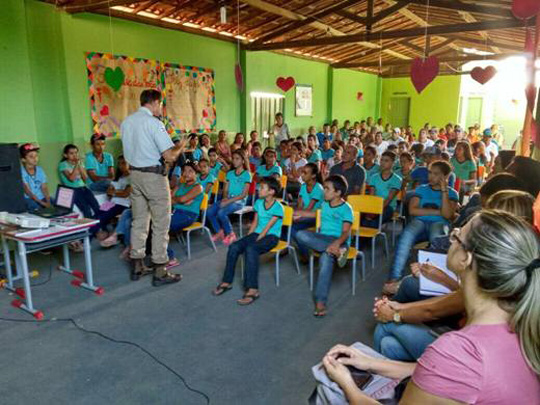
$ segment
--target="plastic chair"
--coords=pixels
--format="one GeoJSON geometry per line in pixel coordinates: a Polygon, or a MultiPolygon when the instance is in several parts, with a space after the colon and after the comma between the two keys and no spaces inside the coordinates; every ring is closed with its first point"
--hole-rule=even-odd
{"type": "Polygon", "coordinates": [[[382,230],[382,219],[384,207],[384,200],[382,197],[367,195],[352,195],[347,198],[347,200],[352,207],[354,212],[360,212],[360,217],[364,214],[371,214],[378,215],[379,219],[379,223],[377,228],[364,227],[360,226],[357,232],[357,237],[371,238],[371,245],[372,267],[375,267],[375,243],[378,236],[382,236],[384,240],[385,253],[388,257],[388,242],[386,234],[382,230]]]}
{"type": "MultiPolygon", "coordinates": [[[[351,291],[353,296],[355,295],[356,285],[357,261],[358,257],[360,256],[362,260],[362,280],[365,280],[365,255],[359,248],[359,243],[358,230],[360,227],[360,215],[358,212],[354,212],[353,224],[351,226],[351,234],[356,234],[355,243],[354,247],[349,247],[347,259],[353,261],[351,280],[352,284],[351,291]]],[[[314,286],[314,257],[320,257],[320,252],[313,252],[310,254],[309,267],[310,290],[312,291],[314,286]]],[[[316,226],[317,231],[320,231],[321,221],[321,211],[317,209],[316,226]]]]}
{"type": "MultiPolygon", "coordinates": [[[[201,230],[207,233],[213,249],[217,253],[217,249],[212,239],[211,233],[208,227],[205,226],[207,209],[208,209],[208,199],[209,201],[208,195],[205,194],[201,203],[200,209],[201,213],[201,222],[195,222],[191,225],[179,231],[187,231],[187,248],[188,260],[192,259],[191,258],[191,254],[190,237],[191,232],[197,230],[201,230]]],[[[218,184],[218,182],[215,183],[218,184]]]]}
{"type": "Polygon", "coordinates": [[[256,187],[251,187],[254,182],[254,180],[250,186],[248,193],[248,200],[250,195],[251,197],[251,205],[247,205],[247,204],[238,210],[232,213],[232,214],[240,216],[239,217],[239,234],[241,239],[243,236],[243,215],[250,213],[254,211],[253,207],[256,191],[256,187]]]}
{"type": "Polygon", "coordinates": [[[406,218],[403,214],[404,205],[403,196],[403,191],[401,190],[397,195],[396,197],[399,209],[393,213],[392,222],[392,245],[395,246],[396,226],[397,221],[402,222],[403,226],[404,226],[406,222],[406,218]]]}
{"type": "Polygon", "coordinates": [[[276,282],[276,286],[279,287],[280,260],[280,253],[286,249],[292,251],[296,269],[298,274],[301,274],[296,251],[295,247],[292,246],[290,242],[291,240],[291,233],[293,221],[293,208],[284,205],[284,216],[282,226],[287,227],[287,236],[286,241],[280,240],[277,246],[273,248],[270,252],[275,254],[276,264],[275,278],[276,282]]]}
{"type": "Polygon", "coordinates": [[[224,183],[226,179],[226,172],[225,172],[221,170],[218,173],[218,180],[220,183],[224,183]]]}
{"type": "Polygon", "coordinates": [[[283,202],[285,202],[286,194],[286,188],[287,186],[288,178],[286,175],[282,175],[280,178],[280,185],[282,189],[282,198],[283,202]]]}

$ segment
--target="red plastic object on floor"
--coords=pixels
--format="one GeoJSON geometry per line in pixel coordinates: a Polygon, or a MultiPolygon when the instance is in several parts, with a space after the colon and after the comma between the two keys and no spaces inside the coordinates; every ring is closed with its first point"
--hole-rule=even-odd
{"type": "Polygon", "coordinates": [[[80,287],[82,283],[82,280],[76,279],[78,280],[73,280],[71,281],[71,285],[78,287],[80,287]]]}
{"type": "Polygon", "coordinates": [[[95,294],[100,295],[100,296],[104,294],[105,291],[103,287],[97,287],[96,291],[95,289],[95,294]]]}
{"type": "Polygon", "coordinates": [[[15,289],[15,294],[24,299],[25,297],[25,290],[22,288],[20,287],[15,289]]]}
{"type": "Polygon", "coordinates": [[[16,308],[20,308],[23,304],[23,302],[17,299],[16,299],[11,302],[11,305],[16,308]]]}
{"type": "Polygon", "coordinates": [[[72,275],[77,278],[84,280],[85,278],[85,273],[81,271],[77,270],[76,270],[72,272],[72,275]]]}
{"type": "Polygon", "coordinates": [[[35,319],[39,320],[43,320],[44,316],[43,312],[39,311],[36,311],[33,315],[35,319]]]}

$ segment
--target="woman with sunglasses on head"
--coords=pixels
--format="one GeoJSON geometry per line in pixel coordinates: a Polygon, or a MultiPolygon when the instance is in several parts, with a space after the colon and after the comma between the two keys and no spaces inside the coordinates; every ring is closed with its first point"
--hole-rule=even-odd
{"type": "Polygon", "coordinates": [[[416,364],[378,359],[366,355],[356,349],[339,345],[330,350],[322,360],[328,375],[342,388],[350,404],[374,404],[378,402],[363,394],[356,386],[346,365],[384,376],[401,380],[411,376],[401,399],[400,404],[540,404],[540,241],[537,233],[525,220],[501,211],[489,210],[478,213],[462,228],[453,231],[447,261],[448,268],[457,274],[461,281],[468,324],[461,330],[444,334],[428,347],[416,364]]]}

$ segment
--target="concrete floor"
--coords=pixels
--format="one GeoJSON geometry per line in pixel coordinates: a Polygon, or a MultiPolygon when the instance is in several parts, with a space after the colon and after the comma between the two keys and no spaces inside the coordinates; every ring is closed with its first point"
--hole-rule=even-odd
{"type": "MultiPolygon", "coordinates": [[[[144,347],[183,376],[189,385],[206,393],[214,404],[304,404],[315,386],[310,370],[335,343],[371,342],[374,323],[371,313],[373,299],[381,289],[388,265],[378,257],[375,270],[367,263],[367,280],[358,283],[355,297],[350,294],[350,267],[335,271],[329,302],[329,313],[325,319],[313,318],[307,268],[303,265],[301,277],[296,273],[290,257],[282,258],[281,285],[278,289],[274,282],[274,262],[271,256],[264,256],[260,274],[261,298],[249,307],[240,307],[234,301],[242,295],[239,270],[234,289],[220,298],[211,295],[224,267],[226,249],[222,244],[214,254],[204,238],[197,234],[193,237],[192,260],[188,262],[185,253],[176,241],[172,244],[182,265],[176,269],[185,276],[179,284],[157,288],[151,287],[149,277],[136,282],[129,281],[128,265],[118,258],[120,248],[104,250],[93,244],[94,271],[96,283],[105,287],[105,295],[99,296],[70,286],[71,276],[54,270],[60,259],[59,251],[50,256],[30,255],[30,268],[40,270],[40,277],[32,283],[45,281],[51,268],[52,277],[49,283],[33,288],[35,306],[44,312],[46,319],[73,318],[86,328],[101,332],[115,339],[132,341],[144,347]]],[[[26,404],[205,404],[205,399],[186,389],[179,379],[135,347],[110,342],[97,336],[81,332],[68,323],[16,323],[0,321],[0,340],[2,369],[0,380],[0,402],[26,404]]],[[[0,290],[0,317],[27,320],[34,318],[10,306],[13,297],[0,290]]],[[[84,265],[82,254],[72,254],[74,268],[84,265]]]]}

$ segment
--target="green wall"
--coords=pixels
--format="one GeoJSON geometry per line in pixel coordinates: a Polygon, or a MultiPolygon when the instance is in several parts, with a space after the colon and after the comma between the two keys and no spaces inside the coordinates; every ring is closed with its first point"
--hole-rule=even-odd
{"type": "Polygon", "coordinates": [[[461,76],[439,76],[419,95],[412,84],[410,78],[395,78],[383,79],[382,92],[381,113],[385,122],[388,122],[390,111],[390,99],[393,97],[410,97],[410,116],[409,123],[415,131],[422,127],[427,121],[432,125],[443,126],[450,122],[456,123],[458,118],[461,76]]]}
{"type": "Polygon", "coordinates": [[[370,116],[378,118],[380,111],[379,112],[382,81],[378,76],[361,72],[345,69],[332,69],[332,81],[331,104],[332,118],[339,120],[340,126],[347,119],[352,121],[364,119],[370,116]],[[363,101],[357,100],[357,93],[363,92],[363,101]]]}

